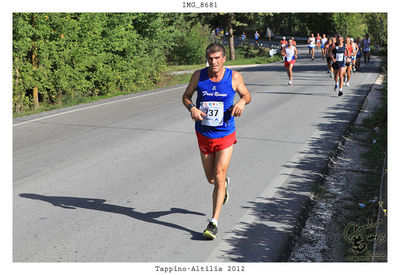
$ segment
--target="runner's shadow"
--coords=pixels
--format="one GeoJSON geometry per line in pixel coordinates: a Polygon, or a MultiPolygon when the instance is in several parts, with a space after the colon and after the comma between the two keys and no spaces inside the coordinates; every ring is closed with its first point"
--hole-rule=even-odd
{"type": "Polygon", "coordinates": [[[150,223],[157,224],[188,232],[192,235],[191,240],[203,240],[201,233],[179,225],[168,222],[157,220],[157,218],[168,215],[178,213],[183,214],[200,215],[205,216],[205,214],[180,208],[172,208],[167,211],[159,211],[143,213],[132,210],[135,208],[133,208],[115,205],[104,203],[107,201],[103,199],[86,198],[51,196],[47,196],[36,194],[24,193],[19,195],[20,197],[44,201],[56,206],[68,209],[74,209],[79,208],[95,210],[125,215],[135,219],[150,223]]]}

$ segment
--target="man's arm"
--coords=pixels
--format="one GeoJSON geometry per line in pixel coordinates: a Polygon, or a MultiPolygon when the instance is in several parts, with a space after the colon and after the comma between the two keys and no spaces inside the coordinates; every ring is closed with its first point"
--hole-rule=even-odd
{"type": "MultiPolygon", "coordinates": [[[[199,79],[200,75],[200,71],[196,71],[192,76],[188,85],[182,97],[182,102],[187,109],[190,104],[193,104],[192,99],[192,97],[196,89],[199,79]]],[[[192,119],[195,121],[203,120],[206,115],[205,113],[201,111],[195,106],[194,106],[192,107],[191,107],[189,111],[190,111],[192,119]]]]}
{"type": "Polygon", "coordinates": [[[231,115],[237,117],[241,116],[244,110],[244,106],[250,103],[251,101],[251,97],[250,93],[244,83],[243,77],[242,76],[239,72],[235,71],[233,71],[233,84],[233,89],[239,94],[240,98],[238,102],[233,106],[231,115]]]}
{"type": "Polygon", "coordinates": [[[329,48],[329,54],[331,58],[333,63],[337,62],[336,61],[336,60],[333,55],[333,48],[335,48],[331,45],[329,48]]]}

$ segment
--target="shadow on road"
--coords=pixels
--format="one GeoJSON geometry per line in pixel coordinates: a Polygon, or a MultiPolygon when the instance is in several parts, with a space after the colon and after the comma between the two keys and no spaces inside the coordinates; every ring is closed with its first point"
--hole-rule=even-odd
{"type": "Polygon", "coordinates": [[[163,221],[157,220],[159,217],[177,213],[182,214],[198,215],[205,216],[205,213],[195,212],[180,208],[172,208],[167,211],[159,211],[143,213],[135,211],[133,208],[104,203],[107,201],[103,199],[85,198],[71,197],[49,196],[27,193],[23,193],[18,196],[25,198],[44,201],[49,203],[55,206],[67,209],[74,209],[79,208],[95,210],[118,214],[122,214],[141,221],[161,225],[188,232],[192,235],[191,240],[203,240],[201,232],[197,232],[188,228],[175,224],[163,221]]]}

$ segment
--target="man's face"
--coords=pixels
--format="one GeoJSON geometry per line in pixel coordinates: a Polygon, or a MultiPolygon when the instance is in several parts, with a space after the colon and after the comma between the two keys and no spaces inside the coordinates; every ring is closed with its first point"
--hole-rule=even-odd
{"type": "Polygon", "coordinates": [[[226,60],[226,56],[224,57],[222,52],[212,52],[214,53],[209,53],[208,56],[207,60],[209,65],[209,68],[212,72],[216,73],[222,70],[223,69],[223,65],[226,60]]]}

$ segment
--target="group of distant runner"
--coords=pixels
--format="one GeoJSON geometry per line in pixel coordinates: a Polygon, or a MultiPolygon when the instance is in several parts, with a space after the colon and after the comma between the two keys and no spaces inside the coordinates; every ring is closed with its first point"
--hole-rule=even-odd
{"type": "MultiPolygon", "coordinates": [[[[270,28],[267,28],[266,34],[266,38],[268,38],[269,44],[271,47],[271,40],[273,37],[273,33],[270,28]]],[[[254,36],[254,40],[257,47],[258,45],[258,43],[261,37],[261,36],[256,29],[254,36]]],[[[242,32],[241,37],[241,43],[243,43],[247,38],[247,36],[245,32],[242,32]]]]}
{"type": "MultiPolygon", "coordinates": [[[[352,73],[360,70],[361,61],[361,57],[364,56],[364,63],[367,64],[370,60],[370,48],[371,42],[368,33],[362,41],[358,36],[354,42],[354,39],[350,37],[343,38],[345,37],[338,35],[328,38],[323,33],[322,38],[318,32],[316,37],[312,33],[307,40],[308,49],[313,61],[317,50],[317,53],[321,48],[321,55],[322,59],[326,58],[328,71],[330,75],[335,81],[334,91],[338,92],[338,96],[343,96],[343,85],[349,88],[351,75],[352,73]]],[[[289,80],[288,85],[293,85],[293,67],[297,58],[297,52],[296,43],[293,37],[287,40],[284,36],[280,42],[281,55],[283,56],[284,65],[287,71],[289,80]]]]}

